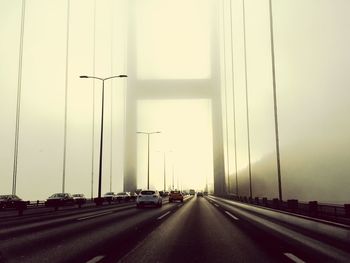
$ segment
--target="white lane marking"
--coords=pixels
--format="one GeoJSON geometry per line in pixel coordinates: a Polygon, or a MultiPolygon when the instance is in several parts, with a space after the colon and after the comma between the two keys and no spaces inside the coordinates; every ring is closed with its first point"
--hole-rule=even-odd
{"type": "Polygon", "coordinates": [[[172,212],[170,211],[168,211],[168,212],[157,218],[157,220],[160,220],[172,212]]]}
{"type": "Polygon", "coordinates": [[[179,204],[178,207],[181,207],[182,205],[183,204],[179,204]]]}
{"type": "Polygon", "coordinates": [[[239,218],[238,218],[229,212],[227,211],[225,211],[225,213],[235,220],[239,220],[239,218]]]}
{"type": "Polygon", "coordinates": [[[214,203],[214,204],[216,207],[220,207],[218,204],[214,203]]]}
{"type": "Polygon", "coordinates": [[[84,220],[97,217],[113,213],[111,210],[110,212],[106,212],[93,215],[85,217],[80,218],[76,219],[79,220],[77,221],[84,220]]]}
{"type": "Polygon", "coordinates": [[[102,256],[97,256],[86,262],[87,263],[96,263],[102,260],[105,256],[101,255],[102,256]]]}
{"type": "Polygon", "coordinates": [[[291,253],[284,253],[284,255],[293,261],[297,263],[304,263],[306,262],[302,260],[293,254],[291,253]]]}

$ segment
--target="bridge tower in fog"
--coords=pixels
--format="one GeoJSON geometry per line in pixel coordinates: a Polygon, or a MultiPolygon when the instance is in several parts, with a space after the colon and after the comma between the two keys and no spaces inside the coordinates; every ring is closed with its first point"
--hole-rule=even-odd
{"type": "MultiPolygon", "coordinates": [[[[208,1],[212,6],[209,8],[210,12],[210,21],[209,25],[210,36],[208,39],[210,46],[208,57],[210,62],[210,73],[208,78],[202,79],[183,79],[179,78],[175,79],[164,79],[140,78],[138,70],[138,54],[143,51],[137,49],[137,41],[140,41],[138,34],[140,31],[137,21],[137,7],[134,3],[130,5],[130,11],[128,33],[128,83],[126,103],[126,135],[124,175],[124,191],[134,191],[137,187],[137,139],[136,135],[137,123],[137,107],[138,101],[146,99],[168,100],[173,99],[207,99],[211,101],[212,131],[213,141],[214,193],[222,193],[226,192],[224,163],[223,146],[222,114],[220,80],[220,48],[218,26],[217,7],[215,1],[208,1]]],[[[178,41],[186,41],[186,39],[182,39],[178,41]]],[[[181,19],[180,13],[178,19],[181,19]]]]}

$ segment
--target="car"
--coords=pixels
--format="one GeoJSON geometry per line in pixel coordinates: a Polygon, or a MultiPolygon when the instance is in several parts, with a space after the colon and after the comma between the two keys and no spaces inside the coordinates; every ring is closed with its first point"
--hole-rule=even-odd
{"type": "Polygon", "coordinates": [[[169,201],[170,203],[176,201],[184,202],[183,201],[183,194],[179,191],[175,190],[171,190],[173,191],[170,191],[169,197],[169,201]]]}
{"type": "Polygon", "coordinates": [[[6,208],[24,209],[27,208],[27,203],[29,202],[24,201],[16,195],[9,194],[7,195],[0,195],[0,210],[6,208]]]}
{"type": "Polygon", "coordinates": [[[136,202],[137,209],[138,208],[140,208],[146,205],[153,205],[160,208],[162,205],[162,198],[157,190],[142,190],[137,197],[136,202]]]}
{"type": "Polygon", "coordinates": [[[130,199],[130,193],[126,192],[120,192],[116,194],[114,199],[118,201],[118,202],[125,201],[129,201],[130,199]]]}
{"type": "Polygon", "coordinates": [[[134,192],[130,192],[130,200],[132,201],[136,201],[137,197],[137,194],[134,192]]]}
{"type": "Polygon", "coordinates": [[[113,192],[109,192],[105,193],[103,197],[105,201],[107,201],[109,203],[113,202],[115,199],[115,193],[113,192]]]}
{"type": "Polygon", "coordinates": [[[85,204],[87,200],[85,196],[83,195],[85,194],[73,194],[72,196],[75,201],[75,203],[79,205],[79,207],[83,204],[85,204]]]}
{"type": "Polygon", "coordinates": [[[198,193],[197,191],[197,197],[203,197],[203,192],[199,191],[198,193]]]}
{"type": "Polygon", "coordinates": [[[47,198],[47,199],[45,203],[45,206],[50,207],[55,207],[56,210],[59,206],[73,205],[75,204],[75,201],[72,195],[68,193],[56,193],[47,198]]]}

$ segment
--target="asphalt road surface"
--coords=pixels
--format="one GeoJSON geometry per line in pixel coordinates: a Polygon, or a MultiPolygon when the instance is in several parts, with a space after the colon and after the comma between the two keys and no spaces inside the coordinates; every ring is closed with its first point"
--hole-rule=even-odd
{"type": "Polygon", "coordinates": [[[162,208],[149,208],[137,209],[135,203],[129,203],[114,205],[107,205],[100,207],[87,207],[83,209],[73,209],[61,210],[45,214],[32,214],[25,216],[0,219],[0,263],[25,262],[86,262],[90,263],[103,262],[252,262],[323,262],[328,260],[319,255],[310,254],[264,230],[258,228],[243,218],[238,214],[223,208],[225,204],[206,197],[187,197],[184,203],[170,203],[164,198],[162,208]]]}

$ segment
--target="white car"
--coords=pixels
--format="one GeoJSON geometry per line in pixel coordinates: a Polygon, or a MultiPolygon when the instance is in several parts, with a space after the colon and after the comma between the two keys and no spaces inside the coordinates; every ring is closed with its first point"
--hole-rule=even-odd
{"type": "Polygon", "coordinates": [[[161,207],[162,205],[162,198],[157,190],[142,190],[137,197],[136,202],[136,206],[139,208],[143,207],[145,205],[153,205],[157,207],[161,207]]]}
{"type": "Polygon", "coordinates": [[[107,201],[109,203],[113,202],[115,199],[115,193],[113,192],[106,192],[108,193],[104,194],[104,196],[103,196],[105,201],[107,201]]]}

